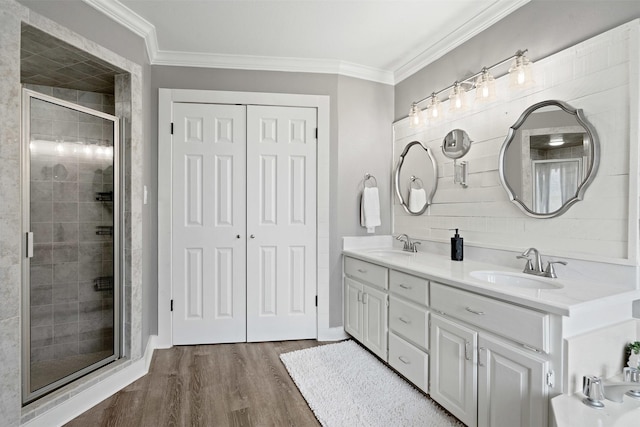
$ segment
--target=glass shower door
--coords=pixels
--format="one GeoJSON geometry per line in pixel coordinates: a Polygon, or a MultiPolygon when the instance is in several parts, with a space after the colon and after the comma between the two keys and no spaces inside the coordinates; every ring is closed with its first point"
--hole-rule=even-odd
{"type": "Polygon", "coordinates": [[[23,184],[24,214],[23,320],[23,399],[26,403],[110,362],[119,358],[119,288],[118,195],[118,119],[108,114],[25,89],[23,101],[23,184]]]}

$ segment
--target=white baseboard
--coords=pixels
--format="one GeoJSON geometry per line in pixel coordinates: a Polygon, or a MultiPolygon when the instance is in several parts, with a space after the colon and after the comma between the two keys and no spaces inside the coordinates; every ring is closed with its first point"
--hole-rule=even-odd
{"type": "Polygon", "coordinates": [[[62,426],[125,387],[148,373],[149,368],[155,347],[157,336],[151,335],[148,340],[144,356],[92,386],[82,391],[31,420],[22,425],[24,426],[33,427],[41,427],[62,426]]]}
{"type": "Polygon", "coordinates": [[[317,341],[337,341],[342,340],[348,338],[348,336],[345,332],[343,327],[341,326],[339,327],[329,328],[325,330],[319,331],[317,341]]]}

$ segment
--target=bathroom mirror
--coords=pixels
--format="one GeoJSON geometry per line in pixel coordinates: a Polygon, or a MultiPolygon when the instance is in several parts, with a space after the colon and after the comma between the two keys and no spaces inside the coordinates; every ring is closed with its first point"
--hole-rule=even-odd
{"type": "Polygon", "coordinates": [[[420,215],[425,212],[431,202],[437,187],[437,165],[431,151],[419,141],[412,141],[406,145],[399,159],[394,173],[394,177],[396,194],[400,203],[406,212],[413,215],[420,215]]]}
{"type": "Polygon", "coordinates": [[[454,129],[445,136],[442,147],[443,154],[447,157],[453,159],[458,159],[467,154],[471,146],[472,141],[470,139],[466,131],[459,129],[454,129]]]}
{"type": "Polygon", "coordinates": [[[525,110],[515,124],[511,127],[500,152],[499,167],[500,179],[511,200],[528,215],[537,218],[551,218],[562,214],[577,201],[582,200],[587,187],[593,181],[599,162],[599,144],[594,128],[586,121],[581,109],[575,109],[563,101],[549,100],[533,105],[525,110]]]}

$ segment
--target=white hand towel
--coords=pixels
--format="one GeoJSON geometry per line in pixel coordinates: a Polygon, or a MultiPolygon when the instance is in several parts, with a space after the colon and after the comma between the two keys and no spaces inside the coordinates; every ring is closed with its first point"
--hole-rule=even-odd
{"type": "Polygon", "coordinates": [[[375,227],[381,225],[378,187],[365,187],[362,194],[361,205],[361,225],[367,228],[367,233],[375,233],[375,227]]]}
{"type": "Polygon", "coordinates": [[[412,212],[420,212],[424,207],[426,203],[426,191],[422,188],[410,188],[409,193],[409,210],[412,212]]]}

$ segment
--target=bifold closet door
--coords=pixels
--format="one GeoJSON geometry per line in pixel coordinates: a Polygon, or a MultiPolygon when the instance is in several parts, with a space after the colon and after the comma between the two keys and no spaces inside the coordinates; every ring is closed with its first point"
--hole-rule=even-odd
{"type": "Polygon", "coordinates": [[[247,232],[247,342],[316,338],[316,205],[316,108],[247,106],[247,232]]]}
{"type": "Polygon", "coordinates": [[[173,170],[159,173],[172,173],[172,244],[173,344],[192,344],[242,342],[246,341],[246,192],[246,106],[175,103],[173,114],[174,129],[172,155],[173,170]]]}

